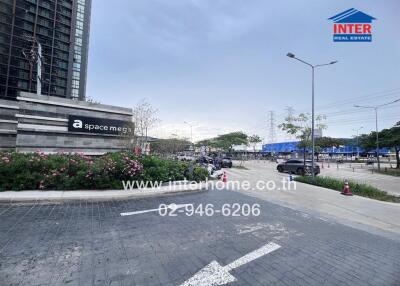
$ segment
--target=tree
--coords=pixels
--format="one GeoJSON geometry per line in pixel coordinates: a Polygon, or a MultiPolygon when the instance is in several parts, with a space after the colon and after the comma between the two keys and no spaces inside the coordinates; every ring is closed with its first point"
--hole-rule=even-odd
{"type": "Polygon", "coordinates": [[[123,126],[129,130],[129,132],[120,132],[119,135],[121,139],[123,145],[127,150],[131,150],[131,152],[136,145],[137,147],[135,132],[135,126],[134,122],[126,122],[123,126]]]}
{"type": "Polygon", "coordinates": [[[262,142],[261,137],[255,134],[251,136],[249,136],[248,140],[253,146],[254,156],[256,156],[255,152],[256,146],[258,143],[262,142]]]}
{"type": "Polygon", "coordinates": [[[393,148],[395,152],[396,158],[396,168],[400,168],[400,160],[399,156],[400,146],[400,122],[397,122],[392,128],[388,129],[384,129],[380,132],[379,133],[380,144],[382,147],[386,147],[393,148]]]}
{"type": "MultiPolygon", "coordinates": [[[[300,140],[298,147],[303,149],[304,168],[305,170],[306,149],[312,146],[312,142],[311,138],[312,132],[312,124],[310,115],[307,113],[300,113],[297,117],[295,116],[286,117],[284,122],[277,126],[280,128],[280,129],[291,135],[293,135],[300,140]]],[[[316,115],[315,118],[315,129],[326,129],[326,125],[321,122],[327,118],[323,115],[316,115]]]]}
{"type": "Polygon", "coordinates": [[[135,127],[134,131],[136,138],[136,145],[142,146],[145,141],[147,144],[147,138],[148,130],[155,126],[160,120],[156,117],[158,110],[152,107],[150,103],[146,102],[145,100],[141,100],[133,109],[133,113],[134,127],[135,127]]]}
{"type": "MultiPolygon", "coordinates": [[[[400,160],[399,156],[400,148],[400,126],[399,128],[400,122],[397,122],[392,128],[386,129],[381,130],[378,134],[380,147],[384,147],[393,148],[395,152],[396,156],[396,168],[400,168],[400,160]]],[[[368,134],[362,134],[360,137],[360,146],[367,150],[376,150],[376,132],[372,132],[368,134]]]]}
{"type": "Polygon", "coordinates": [[[240,131],[236,132],[233,132],[225,134],[219,135],[216,137],[199,141],[197,142],[196,146],[200,147],[201,146],[211,147],[230,152],[232,151],[234,145],[247,145],[248,143],[248,138],[246,134],[240,131]]]}
{"type": "Polygon", "coordinates": [[[233,132],[217,136],[214,140],[213,144],[217,147],[222,149],[223,150],[228,152],[231,153],[234,145],[247,145],[248,143],[248,139],[246,134],[240,131],[238,132],[233,132]]]}
{"type": "Polygon", "coordinates": [[[187,149],[191,144],[188,140],[184,139],[173,138],[171,139],[160,139],[151,143],[151,148],[154,153],[163,154],[176,154],[177,152],[181,152],[187,150],[187,149]]]}
{"type": "Polygon", "coordinates": [[[339,138],[325,137],[315,138],[315,147],[317,158],[317,162],[319,159],[319,155],[322,149],[324,148],[335,147],[339,147],[340,145],[344,145],[344,140],[339,138]]]}

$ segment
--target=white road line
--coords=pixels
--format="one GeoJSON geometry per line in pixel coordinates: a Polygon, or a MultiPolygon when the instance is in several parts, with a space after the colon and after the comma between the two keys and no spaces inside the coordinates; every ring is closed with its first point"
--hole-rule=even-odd
{"type": "Polygon", "coordinates": [[[238,259],[226,266],[224,268],[228,270],[228,271],[239,267],[250,262],[263,256],[271,252],[280,248],[281,246],[277,244],[273,243],[268,243],[262,247],[238,259]]]}
{"type": "MultiPolygon", "coordinates": [[[[146,213],[153,212],[157,212],[163,209],[164,208],[160,208],[162,207],[156,209],[152,209],[137,211],[120,213],[121,216],[128,216],[133,215],[146,213]]],[[[168,205],[167,204],[167,208],[172,211],[174,211],[180,208],[183,208],[192,204],[178,204],[172,203],[168,205]]]]}
{"type": "Polygon", "coordinates": [[[256,250],[251,252],[227,265],[223,267],[217,261],[213,261],[202,269],[189,279],[180,286],[213,286],[224,285],[228,283],[236,281],[235,277],[228,272],[263,256],[267,254],[280,248],[281,246],[277,244],[271,242],[256,250]]]}
{"type": "Polygon", "coordinates": [[[119,215],[124,216],[128,216],[132,215],[145,213],[158,211],[161,209],[159,208],[155,209],[152,209],[139,211],[129,212],[122,213],[119,215]]]}

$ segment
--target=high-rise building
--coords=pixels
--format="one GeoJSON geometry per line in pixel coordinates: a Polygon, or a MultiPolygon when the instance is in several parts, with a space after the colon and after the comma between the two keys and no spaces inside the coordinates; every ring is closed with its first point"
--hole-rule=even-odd
{"type": "Polygon", "coordinates": [[[38,86],[37,82],[39,78],[41,83],[41,94],[46,95],[83,100],[85,96],[90,24],[91,6],[91,0],[0,0],[0,99],[15,99],[19,91],[36,93],[38,86]],[[38,68],[39,52],[41,47],[41,67],[38,68]],[[37,72],[41,70],[39,77],[37,72]]]}

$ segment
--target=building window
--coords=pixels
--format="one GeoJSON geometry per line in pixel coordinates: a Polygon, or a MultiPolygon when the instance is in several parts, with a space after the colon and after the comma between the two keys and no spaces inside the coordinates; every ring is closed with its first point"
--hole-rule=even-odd
{"type": "Polygon", "coordinates": [[[84,19],[84,14],[80,12],[77,12],[77,19],[83,21],[84,19]]]}
{"type": "Polygon", "coordinates": [[[76,79],[72,80],[72,88],[79,88],[79,80],[74,80],[76,79]]]}
{"type": "Polygon", "coordinates": [[[77,99],[79,96],[79,90],[75,88],[74,87],[71,91],[72,98],[77,99]]]}
{"type": "Polygon", "coordinates": [[[80,78],[80,72],[76,71],[73,71],[73,73],[72,78],[75,79],[79,80],[80,78]]]}
{"type": "Polygon", "coordinates": [[[76,28],[79,29],[83,30],[83,22],[78,20],[76,22],[76,28]]]}
{"type": "Polygon", "coordinates": [[[75,54],[74,57],[74,61],[78,63],[81,63],[81,55],[79,54],[75,54]]]}
{"type": "Polygon", "coordinates": [[[78,38],[78,36],[75,41],[76,43],[76,45],[81,46],[82,46],[82,38],[78,38]]]}

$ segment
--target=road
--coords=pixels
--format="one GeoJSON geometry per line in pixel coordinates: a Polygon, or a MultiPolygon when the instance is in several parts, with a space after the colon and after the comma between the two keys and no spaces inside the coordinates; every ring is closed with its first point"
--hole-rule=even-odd
{"type": "Polygon", "coordinates": [[[36,204],[30,205],[0,204],[0,280],[2,286],[15,285],[188,285],[226,285],[224,284],[204,284],[211,279],[222,279],[232,285],[400,285],[400,239],[392,239],[384,234],[378,235],[357,229],[305,212],[284,207],[259,198],[228,190],[219,191],[211,190],[194,194],[109,202],[82,202],[59,204],[36,204]],[[210,216],[190,215],[176,211],[177,217],[161,216],[157,210],[163,204],[173,204],[181,205],[190,204],[198,205],[213,204],[215,210],[220,210],[224,204],[260,204],[260,216],[223,216],[220,212],[210,216]],[[225,276],[210,276],[209,268],[218,271],[226,271],[225,276]],[[203,279],[192,284],[195,274],[203,279]],[[121,216],[121,212],[131,214],[121,216]]]}

